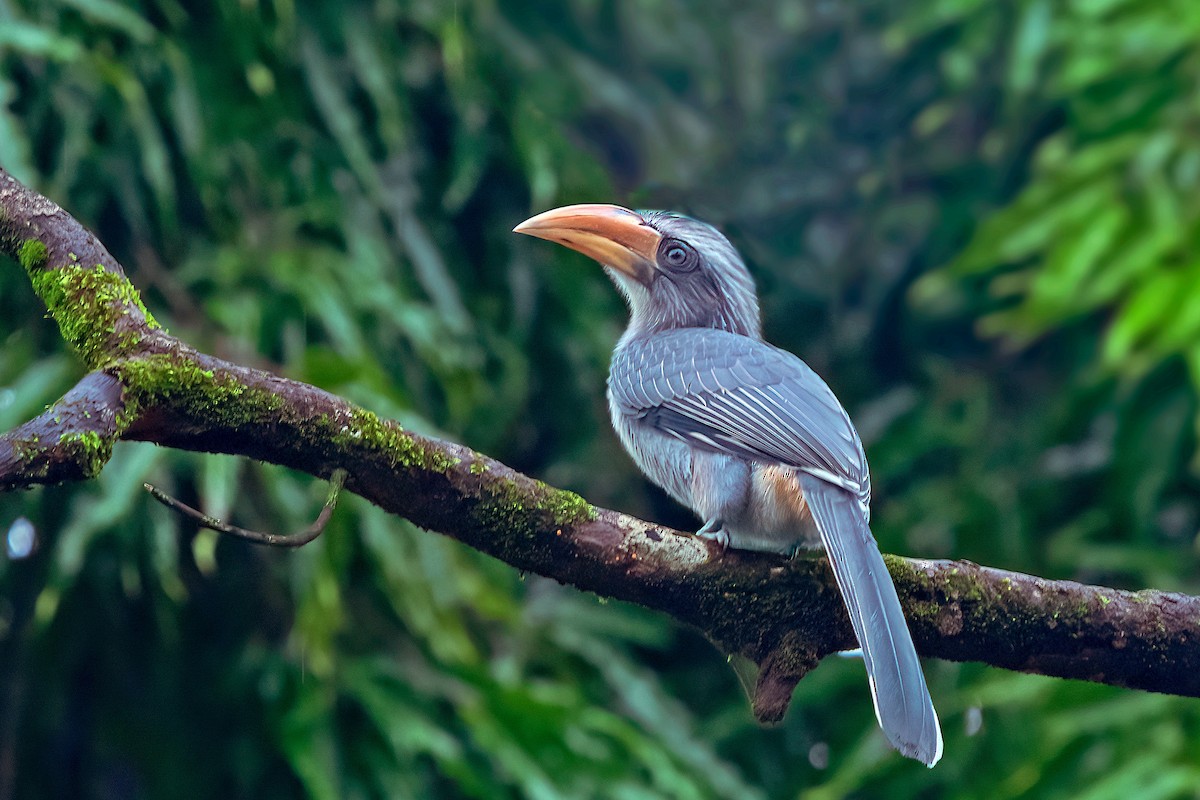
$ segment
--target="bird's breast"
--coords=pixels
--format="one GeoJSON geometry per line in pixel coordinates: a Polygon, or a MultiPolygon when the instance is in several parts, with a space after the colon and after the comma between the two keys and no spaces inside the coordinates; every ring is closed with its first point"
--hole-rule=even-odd
{"type": "Polygon", "coordinates": [[[610,418],[623,446],[646,476],[680,503],[694,509],[691,487],[693,471],[692,449],[687,444],[644,425],[638,418],[625,413],[609,391],[610,418]]]}

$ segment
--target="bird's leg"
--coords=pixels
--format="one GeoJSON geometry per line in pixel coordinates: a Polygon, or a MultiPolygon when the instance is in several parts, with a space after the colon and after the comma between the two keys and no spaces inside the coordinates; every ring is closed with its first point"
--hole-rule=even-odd
{"type": "Polygon", "coordinates": [[[724,550],[730,547],[731,541],[729,533],[724,530],[724,521],[720,517],[714,516],[706,521],[704,525],[696,533],[697,536],[704,539],[714,541],[724,550]]]}

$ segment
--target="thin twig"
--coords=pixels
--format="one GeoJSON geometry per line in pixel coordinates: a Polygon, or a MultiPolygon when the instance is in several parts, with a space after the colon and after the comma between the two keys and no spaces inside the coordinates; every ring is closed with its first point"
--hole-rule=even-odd
{"type": "Polygon", "coordinates": [[[330,487],[324,507],[312,525],[301,531],[291,534],[277,534],[246,529],[231,525],[197,510],[168,495],[147,482],[144,487],[155,499],[184,516],[193,520],[202,527],[248,540],[260,544],[283,547],[300,547],[316,539],[324,530],[336,506],[338,495],[344,484],[347,476],[347,470],[340,468],[333,471],[330,477],[330,487]]]}

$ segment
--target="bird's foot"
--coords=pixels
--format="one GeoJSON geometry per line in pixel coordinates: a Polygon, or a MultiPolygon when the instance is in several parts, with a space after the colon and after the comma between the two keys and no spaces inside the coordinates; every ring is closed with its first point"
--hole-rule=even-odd
{"type": "Polygon", "coordinates": [[[723,551],[729,549],[731,542],[731,538],[728,532],[723,527],[723,521],[719,518],[715,517],[705,522],[704,526],[696,532],[697,536],[703,539],[714,541],[720,546],[723,551]]]}

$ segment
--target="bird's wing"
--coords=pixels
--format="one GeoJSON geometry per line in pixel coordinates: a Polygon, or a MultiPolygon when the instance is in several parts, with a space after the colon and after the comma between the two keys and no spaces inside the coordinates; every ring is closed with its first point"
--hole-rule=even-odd
{"type": "Polygon", "coordinates": [[[610,394],[623,412],[660,431],[703,449],[795,467],[855,493],[865,505],[869,500],[869,475],[861,442],[847,414],[825,382],[798,357],[755,339],[714,329],[682,329],[662,333],[625,345],[615,356],[610,381],[610,394]]]}

